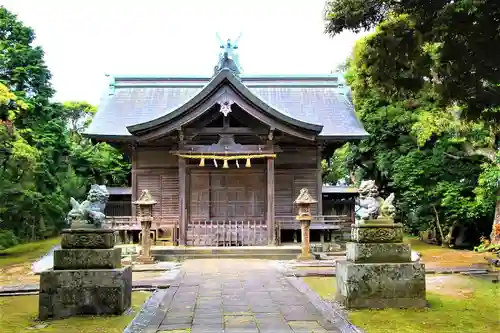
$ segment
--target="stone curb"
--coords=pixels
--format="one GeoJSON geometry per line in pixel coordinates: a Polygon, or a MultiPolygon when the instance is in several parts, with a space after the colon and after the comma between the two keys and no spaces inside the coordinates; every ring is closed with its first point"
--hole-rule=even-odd
{"type": "Polygon", "coordinates": [[[153,296],[149,299],[145,303],[141,309],[124,330],[123,333],[156,333],[160,325],[173,298],[178,289],[182,274],[177,274],[176,278],[171,283],[169,288],[165,290],[157,290],[153,296]]]}
{"type": "Polygon", "coordinates": [[[143,305],[141,309],[129,324],[123,331],[125,333],[132,333],[143,332],[150,324],[156,314],[157,309],[159,308],[162,303],[163,299],[167,293],[167,290],[157,290],[143,305]]]}
{"type": "Polygon", "coordinates": [[[335,303],[330,303],[323,300],[312,290],[308,286],[302,279],[294,277],[286,277],[289,283],[308,298],[311,303],[322,314],[327,326],[334,325],[343,333],[365,333],[365,332],[350,322],[345,312],[335,303]]]}
{"type": "MultiPolygon", "coordinates": [[[[0,287],[0,297],[9,296],[17,296],[39,294],[39,284],[33,284],[31,285],[20,285],[8,286],[0,287]]],[[[150,290],[150,291],[166,289],[171,286],[171,280],[145,280],[141,281],[137,281],[133,282],[132,289],[133,291],[150,290]]]]}
{"type": "MultiPolygon", "coordinates": [[[[176,266],[174,266],[170,268],[158,267],[145,267],[135,266],[137,267],[132,266],[132,272],[168,272],[178,270],[180,267],[180,265],[176,266]]],[[[39,275],[42,273],[40,272],[35,272],[34,275],[39,275]]]]}
{"type": "MultiPolygon", "coordinates": [[[[297,277],[306,277],[310,276],[327,277],[332,277],[336,276],[335,270],[331,270],[325,271],[321,270],[315,271],[300,271],[291,269],[285,272],[285,276],[292,277],[292,276],[297,277]]],[[[466,275],[483,274],[487,274],[488,272],[487,270],[471,269],[429,269],[424,273],[429,274],[462,274],[466,275]]]]}

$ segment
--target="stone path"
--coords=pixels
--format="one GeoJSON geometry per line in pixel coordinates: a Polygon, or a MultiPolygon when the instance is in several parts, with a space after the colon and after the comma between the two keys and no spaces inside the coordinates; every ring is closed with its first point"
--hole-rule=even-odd
{"type": "Polygon", "coordinates": [[[342,332],[338,328],[326,320],[306,296],[293,287],[284,276],[279,273],[272,261],[225,259],[188,260],[184,263],[178,282],[169,288],[157,311],[145,331],[159,333],[219,333],[309,333],[342,332]]]}

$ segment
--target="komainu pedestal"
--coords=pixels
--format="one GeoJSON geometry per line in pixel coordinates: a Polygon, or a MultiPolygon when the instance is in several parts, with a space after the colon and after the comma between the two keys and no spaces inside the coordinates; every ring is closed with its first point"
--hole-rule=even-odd
{"type": "Polygon", "coordinates": [[[61,249],[54,251],[54,268],[41,273],[40,278],[39,309],[39,319],[44,320],[50,318],[56,319],[80,315],[119,315],[131,307],[132,275],[131,266],[121,267],[121,249],[114,247],[115,238],[113,230],[93,229],[73,229],[63,231],[61,249]]]}
{"type": "Polygon", "coordinates": [[[347,243],[346,252],[346,260],[337,262],[336,271],[337,289],[336,300],[347,308],[421,308],[427,305],[425,297],[425,269],[424,264],[417,262],[411,262],[411,250],[409,245],[403,243],[403,225],[395,224],[392,220],[377,219],[365,221],[361,224],[352,225],[352,242],[347,243]]]}

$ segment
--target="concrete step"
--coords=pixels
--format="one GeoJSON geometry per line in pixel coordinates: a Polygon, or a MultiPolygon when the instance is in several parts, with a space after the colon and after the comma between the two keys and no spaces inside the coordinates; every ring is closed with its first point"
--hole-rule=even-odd
{"type": "Polygon", "coordinates": [[[290,253],[265,253],[261,252],[259,253],[225,253],[215,254],[205,253],[188,253],[183,255],[161,254],[153,254],[154,259],[158,261],[167,261],[178,260],[180,261],[188,259],[256,259],[279,260],[291,260],[296,259],[298,254],[290,253]]]}

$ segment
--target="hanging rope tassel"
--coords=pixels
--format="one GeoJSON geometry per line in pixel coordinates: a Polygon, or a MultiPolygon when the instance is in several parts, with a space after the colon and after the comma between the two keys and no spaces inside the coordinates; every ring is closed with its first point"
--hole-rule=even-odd
{"type": "Polygon", "coordinates": [[[216,168],[218,167],[217,160],[216,159],[212,160],[214,161],[214,164],[216,168]]]}
{"type": "Polygon", "coordinates": [[[251,166],[250,158],[247,158],[245,166],[246,168],[250,168],[251,166]]]}
{"type": "Polygon", "coordinates": [[[239,164],[238,160],[235,160],[236,164],[236,167],[239,168],[240,167],[239,164]]]}
{"type": "Polygon", "coordinates": [[[205,165],[205,159],[203,158],[201,158],[199,165],[200,167],[204,167],[205,165]]]}
{"type": "Polygon", "coordinates": [[[228,160],[226,159],[224,159],[223,164],[223,168],[229,168],[228,164],[228,160]]]}

